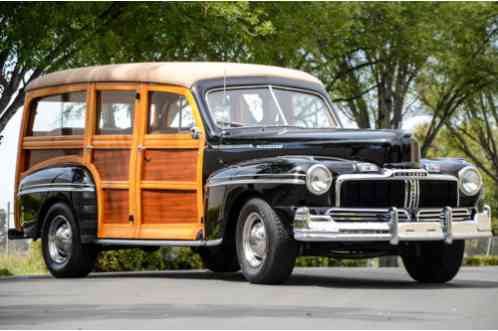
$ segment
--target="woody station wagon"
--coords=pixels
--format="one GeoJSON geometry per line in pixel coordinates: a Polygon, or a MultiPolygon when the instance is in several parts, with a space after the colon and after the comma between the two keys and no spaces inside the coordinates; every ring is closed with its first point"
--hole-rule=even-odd
{"type": "Polygon", "coordinates": [[[19,145],[16,176],[16,228],[9,231],[10,238],[41,238],[44,258],[50,273],[56,277],[82,277],[92,271],[98,250],[128,247],[190,246],[199,252],[207,268],[217,272],[232,272],[241,269],[245,278],[254,283],[279,283],[288,279],[298,255],[364,258],[388,255],[400,255],[409,274],[419,282],[446,282],[453,278],[461,266],[465,239],[491,236],[490,208],[482,203],[482,179],[476,168],[462,159],[420,159],[418,143],[407,133],[401,131],[343,129],[322,83],[305,72],[269,66],[221,63],[142,63],[90,67],[51,73],[32,82],[27,88],[19,145]]]}

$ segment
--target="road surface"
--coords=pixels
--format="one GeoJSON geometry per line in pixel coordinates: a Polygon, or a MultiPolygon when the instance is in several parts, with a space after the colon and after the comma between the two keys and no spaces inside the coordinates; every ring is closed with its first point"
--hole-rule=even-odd
{"type": "Polygon", "coordinates": [[[402,268],[318,268],[296,269],[287,284],[279,286],[250,285],[238,274],[223,275],[202,271],[181,271],[105,274],[93,274],[83,279],[58,280],[47,277],[0,279],[0,329],[28,328],[45,329],[147,329],[196,328],[217,329],[292,328],[391,329],[459,329],[498,328],[498,267],[493,267],[479,268],[463,268],[455,280],[445,285],[421,285],[411,281],[402,268]]]}

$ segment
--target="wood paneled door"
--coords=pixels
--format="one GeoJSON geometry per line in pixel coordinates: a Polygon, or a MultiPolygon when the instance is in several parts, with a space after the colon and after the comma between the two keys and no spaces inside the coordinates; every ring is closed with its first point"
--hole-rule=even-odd
{"type": "Polygon", "coordinates": [[[203,226],[202,222],[203,212],[202,167],[204,142],[204,132],[200,115],[190,92],[184,88],[155,85],[143,85],[141,92],[141,112],[146,116],[141,116],[139,120],[136,141],[137,158],[135,179],[136,205],[136,216],[139,220],[136,237],[142,239],[183,240],[193,240],[202,238],[203,226]]]}
{"type": "Polygon", "coordinates": [[[136,170],[134,137],[140,133],[136,126],[139,116],[140,99],[139,101],[140,84],[97,84],[91,90],[90,103],[94,108],[89,113],[87,128],[89,132],[85,146],[85,154],[86,162],[93,164],[99,176],[101,190],[99,200],[99,215],[98,238],[136,238],[138,223],[136,215],[135,187],[133,175],[136,170]]]}

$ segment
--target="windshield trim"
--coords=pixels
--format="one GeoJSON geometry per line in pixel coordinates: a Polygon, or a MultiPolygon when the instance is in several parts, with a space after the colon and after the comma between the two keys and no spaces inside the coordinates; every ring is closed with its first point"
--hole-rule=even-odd
{"type": "MultiPolygon", "coordinates": [[[[268,88],[272,97],[276,97],[274,95],[273,88],[282,90],[293,91],[299,92],[312,95],[319,97],[326,106],[328,114],[336,127],[333,129],[341,128],[342,126],[341,122],[334,110],[328,99],[324,97],[321,93],[311,90],[300,88],[284,86],[272,84],[257,84],[255,85],[243,85],[223,87],[218,87],[212,88],[206,91],[204,95],[204,101],[207,107],[208,113],[211,118],[214,125],[217,129],[224,130],[230,130],[250,128],[255,128],[272,127],[271,125],[267,126],[254,126],[232,127],[223,127],[219,126],[215,119],[215,117],[210,108],[208,98],[209,94],[220,91],[239,90],[261,88],[268,88]]],[[[298,127],[304,130],[311,128],[304,128],[298,127]]],[[[280,109],[280,106],[278,102],[277,104],[280,109]]]]}

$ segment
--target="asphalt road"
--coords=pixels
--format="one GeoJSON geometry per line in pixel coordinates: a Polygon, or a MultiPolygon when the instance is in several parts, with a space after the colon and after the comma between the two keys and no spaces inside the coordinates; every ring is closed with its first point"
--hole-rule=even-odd
{"type": "Polygon", "coordinates": [[[45,329],[93,329],[138,329],[205,328],[209,329],[250,328],[308,328],[425,329],[463,329],[498,329],[498,267],[463,268],[455,280],[445,285],[422,285],[412,282],[402,268],[388,268],[370,269],[362,268],[296,269],[287,284],[279,286],[250,285],[238,274],[223,275],[202,271],[129,273],[92,275],[84,279],[57,280],[48,277],[0,279],[0,329],[30,328],[45,329]]]}

